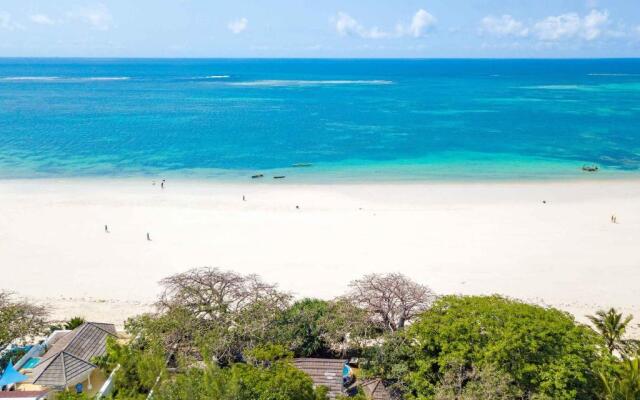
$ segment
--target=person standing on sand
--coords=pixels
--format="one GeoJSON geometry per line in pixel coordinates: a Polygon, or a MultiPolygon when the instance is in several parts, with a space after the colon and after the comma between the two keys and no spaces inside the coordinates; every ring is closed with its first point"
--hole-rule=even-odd
{"type": "Polygon", "coordinates": [[[150,234],[147,232],[146,236],[148,241],[151,241],[150,234]]]}
{"type": "Polygon", "coordinates": [[[163,179],[161,183],[161,188],[164,189],[165,179],[163,179]]]}
{"type": "Polygon", "coordinates": [[[105,233],[109,233],[108,227],[105,223],[104,227],[105,233]]]}
{"type": "Polygon", "coordinates": [[[244,194],[242,197],[243,202],[244,201],[246,201],[245,196],[244,194]]]}

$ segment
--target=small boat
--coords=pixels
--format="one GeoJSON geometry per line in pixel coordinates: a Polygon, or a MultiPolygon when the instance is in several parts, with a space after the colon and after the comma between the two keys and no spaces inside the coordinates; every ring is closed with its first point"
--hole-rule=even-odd
{"type": "Polygon", "coordinates": [[[584,165],[582,168],[583,171],[588,172],[597,172],[599,169],[600,168],[596,165],[584,165]]]}
{"type": "Polygon", "coordinates": [[[283,175],[278,175],[280,176],[275,176],[272,178],[277,179],[283,179],[286,177],[283,175]]]}
{"type": "Polygon", "coordinates": [[[291,166],[295,168],[304,167],[310,167],[313,165],[310,163],[296,163],[291,166]]]}
{"type": "Polygon", "coordinates": [[[251,178],[254,179],[261,178],[265,176],[262,174],[255,174],[257,175],[252,175],[251,178]]]}

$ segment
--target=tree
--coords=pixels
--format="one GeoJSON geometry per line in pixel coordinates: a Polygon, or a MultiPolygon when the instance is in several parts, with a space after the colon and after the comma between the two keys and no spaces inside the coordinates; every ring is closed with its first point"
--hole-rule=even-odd
{"type": "Polygon", "coordinates": [[[107,349],[105,355],[95,358],[91,361],[107,373],[111,373],[119,365],[114,375],[114,388],[111,395],[114,399],[141,400],[146,399],[149,392],[156,384],[157,380],[168,376],[163,351],[156,346],[150,345],[143,340],[134,339],[130,344],[120,344],[114,338],[108,337],[107,342],[107,349]]]}
{"type": "Polygon", "coordinates": [[[287,306],[291,296],[277,290],[277,286],[265,283],[256,275],[242,275],[229,271],[222,271],[216,268],[206,268],[194,269],[164,278],[159,282],[164,289],[157,305],[161,311],[178,307],[186,309],[193,313],[198,318],[209,320],[223,319],[228,316],[237,314],[258,302],[263,302],[278,307],[287,306]]]}
{"type": "Polygon", "coordinates": [[[339,300],[330,301],[326,312],[318,322],[323,332],[323,336],[332,353],[339,355],[344,357],[351,353],[356,353],[362,350],[373,339],[380,336],[381,330],[377,324],[373,324],[370,319],[367,311],[355,305],[347,299],[337,299],[339,300]]]}
{"type": "Polygon", "coordinates": [[[429,307],[435,298],[433,291],[426,286],[416,283],[400,273],[392,273],[387,275],[373,274],[367,275],[360,279],[352,281],[349,285],[351,289],[347,296],[350,301],[369,312],[372,320],[377,323],[384,329],[390,331],[396,331],[402,328],[417,315],[429,307]]]}
{"type": "Polygon", "coordinates": [[[3,348],[14,340],[22,340],[30,337],[37,336],[45,332],[47,326],[46,321],[48,314],[47,310],[41,306],[33,304],[25,300],[15,299],[12,292],[0,291],[0,348],[3,348]]]}
{"type": "Polygon", "coordinates": [[[173,379],[165,379],[154,393],[154,400],[206,400],[210,399],[223,400],[326,400],[326,389],[322,388],[315,389],[311,380],[307,375],[294,366],[283,347],[272,347],[268,349],[256,348],[252,353],[253,363],[235,363],[223,369],[214,363],[208,363],[202,368],[190,368],[173,379]]]}
{"type": "Polygon", "coordinates": [[[522,398],[522,394],[513,383],[511,377],[494,366],[489,364],[483,368],[478,368],[474,366],[469,367],[464,365],[452,365],[447,367],[441,381],[437,386],[435,391],[434,400],[516,400],[522,398]]]}
{"type": "Polygon", "coordinates": [[[87,321],[82,317],[78,316],[74,316],[76,317],[73,317],[65,323],[64,328],[67,330],[73,330],[78,327],[85,323],[87,321]]]}
{"type": "Polygon", "coordinates": [[[621,361],[615,374],[612,376],[602,373],[600,375],[603,384],[604,390],[603,396],[604,400],[636,400],[640,399],[640,358],[633,359],[625,359],[621,361]]]}
{"type": "Polygon", "coordinates": [[[322,300],[306,298],[296,302],[282,313],[280,318],[277,322],[278,328],[279,339],[293,351],[296,356],[301,357],[322,356],[330,353],[330,347],[328,341],[328,336],[327,327],[322,324],[324,317],[328,315],[329,307],[328,302],[322,300]]]}
{"type": "Polygon", "coordinates": [[[607,311],[601,310],[597,311],[595,316],[587,316],[594,326],[596,330],[603,338],[610,353],[618,352],[624,355],[627,351],[632,342],[624,339],[625,332],[627,327],[633,318],[632,314],[624,318],[622,313],[618,313],[615,308],[611,308],[607,311]]]}
{"type": "Polygon", "coordinates": [[[278,291],[276,286],[262,282],[256,275],[242,275],[213,268],[201,268],[174,275],[164,279],[160,283],[165,288],[157,304],[160,315],[149,316],[138,324],[145,329],[153,328],[165,343],[167,352],[179,351],[183,354],[205,353],[221,364],[229,363],[242,359],[242,351],[273,339],[275,322],[288,306],[291,298],[289,294],[278,291]]]}
{"type": "Polygon", "coordinates": [[[571,315],[560,311],[527,304],[497,296],[446,296],[438,300],[407,329],[395,334],[405,339],[394,343],[402,349],[382,347],[391,354],[382,354],[372,361],[372,369],[388,374],[381,377],[398,380],[397,387],[404,387],[406,398],[431,398],[452,366],[464,366],[464,371],[483,370],[489,365],[494,366],[496,372],[508,379],[525,398],[548,399],[596,399],[600,382],[595,373],[610,356],[601,352],[602,340],[588,327],[577,324],[571,315]]]}

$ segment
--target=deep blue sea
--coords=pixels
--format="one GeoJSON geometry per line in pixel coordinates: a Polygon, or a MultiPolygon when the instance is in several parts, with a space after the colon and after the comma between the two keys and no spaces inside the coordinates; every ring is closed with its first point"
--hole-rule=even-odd
{"type": "Polygon", "coordinates": [[[580,60],[234,60],[101,59],[0,59],[0,178],[174,176],[216,179],[248,179],[251,174],[284,175],[291,180],[539,179],[632,176],[640,174],[640,59],[580,60]],[[580,170],[584,164],[598,164],[602,170],[588,175],[580,170]],[[291,168],[298,163],[312,164],[304,168],[291,168]]]}

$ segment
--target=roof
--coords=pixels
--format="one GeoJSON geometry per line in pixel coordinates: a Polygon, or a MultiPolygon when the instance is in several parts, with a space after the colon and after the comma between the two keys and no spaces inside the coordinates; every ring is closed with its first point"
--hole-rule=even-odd
{"type": "Polygon", "coordinates": [[[372,400],[390,400],[391,398],[390,392],[388,391],[383,382],[379,379],[371,379],[360,383],[360,386],[367,397],[372,400]]]}
{"type": "Polygon", "coordinates": [[[42,398],[49,392],[45,391],[0,391],[0,399],[5,399],[9,398],[13,399],[15,398],[30,399],[38,399],[42,398]]]}
{"type": "Polygon", "coordinates": [[[329,390],[329,396],[332,400],[342,393],[343,386],[342,373],[343,368],[347,360],[341,359],[330,359],[308,358],[298,358],[294,360],[295,366],[310,376],[315,386],[326,386],[329,390]]]}
{"type": "Polygon", "coordinates": [[[8,364],[0,377],[0,388],[3,386],[12,384],[22,382],[28,379],[26,376],[16,371],[11,360],[10,360],[8,364]]]}
{"type": "Polygon", "coordinates": [[[33,369],[31,382],[38,385],[57,387],[66,387],[84,374],[93,370],[96,366],[91,363],[91,359],[96,356],[104,355],[106,351],[106,344],[107,336],[116,336],[115,325],[109,324],[86,322],[61,338],[43,355],[38,365],[33,369]]]}

